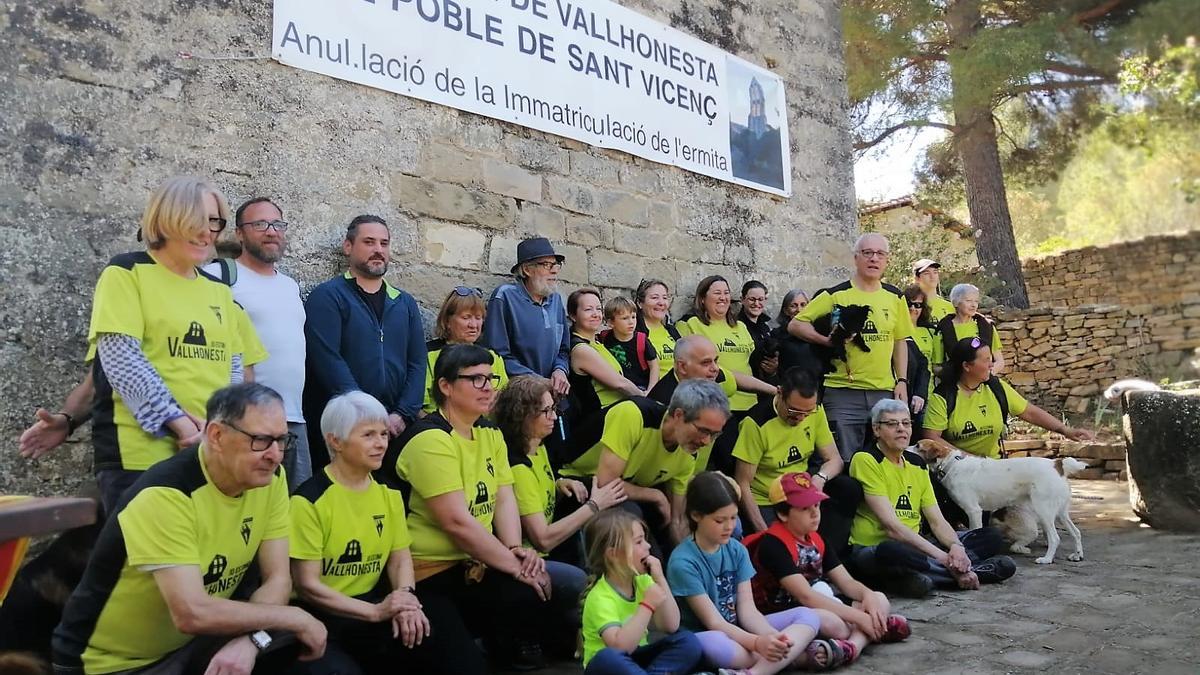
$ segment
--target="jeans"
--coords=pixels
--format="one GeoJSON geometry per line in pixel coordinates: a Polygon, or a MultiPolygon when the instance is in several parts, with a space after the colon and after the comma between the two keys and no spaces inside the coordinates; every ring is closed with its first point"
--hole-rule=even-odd
{"type": "Polygon", "coordinates": [[[699,640],[692,632],[680,630],[647,645],[638,647],[630,654],[611,648],[606,647],[595,654],[584,669],[584,675],[680,675],[691,673],[699,662],[702,654],[699,640]]]}
{"type": "Polygon", "coordinates": [[[581,625],[581,607],[580,598],[587,584],[587,573],[578,567],[566,563],[547,559],[545,565],[551,581],[551,591],[550,610],[552,614],[552,626],[562,626],[565,621],[572,634],[577,633],[581,625]]]}
{"type": "MultiPolygon", "coordinates": [[[[872,546],[851,545],[847,563],[856,578],[873,588],[886,588],[899,577],[907,573],[915,572],[925,574],[940,588],[954,589],[958,587],[951,572],[940,563],[914,547],[899,541],[887,540],[872,546]]],[[[999,554],[1007,547],[999,528],[985,527],[975,530],[959,532],[958,537],[973,565],[999,554]]]]}
{"type": "Polygon", "coordinates": [[[289,432],[295,434],[295,443],[285,451],[283,465],[286,475],[289,493],[312,476],[312,463],[306,424],[302,423],[288,422],[289,432]]]}

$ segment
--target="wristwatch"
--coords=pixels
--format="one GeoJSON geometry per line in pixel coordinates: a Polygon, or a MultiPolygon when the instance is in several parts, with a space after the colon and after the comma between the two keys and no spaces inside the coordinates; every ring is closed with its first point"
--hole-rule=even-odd
{"type": "Polygon", "coordinates": [[[272,638],[268,632],[264,630],[260,630],[250,634],[249,639],[260,652],[265,650],[272,644],[272,638]]]}

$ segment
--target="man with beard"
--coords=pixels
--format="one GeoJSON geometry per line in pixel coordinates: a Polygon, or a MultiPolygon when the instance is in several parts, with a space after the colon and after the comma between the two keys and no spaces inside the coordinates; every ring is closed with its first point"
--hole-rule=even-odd
{"type": "MultiPolygon", "coordinates": [[[[422,404],[427,354],[418,306],[413,296],[388,284],[383,278],[388,270],[390,234],[385,220],[375,215],[358,215],[347,227],[343,248],[349,262],[349,271],[314,288],[306,303],[305,335],[307,340],[308,379],[304,394],[305,411],[309,417],[319,417],[329,399],[337,395],[356,390],[364,391],[383,403],[388,412],[388,433],[394,440],[415,419],[422,404]]],[[[309,438],[315,466],[322,466],[329,460],[324,444],[319,438],[309,438]]]]}
{"type": "MultiPolygon", "coordinates": [[[[534,374],[550,379],[556,397],[565,396],[569,390],[568,376],[570,343],[570,331],[563,299],[556,292],[559,273],[565,258],[555,252],[550,242],[543,236],[520,241],[517,248],[517,261],[510,270],[516,281],[497,287],[490,297],[480,343],[502,357],[509,377],[528,374],[534,374]]],[[[561,461],[566,429],[562,424],[546,440],[546,446],[553,462],[558,465],[561,461]]]]}
{"type": "Polygon", "coordinates": [[[205,271],[230,285],[235,299],[246,311],[269,355],[267,360],[256,365],[255,379],[279,393],[284,401],[289,429],[296,441],[285,450],[283,464],[290,489],[311,477],[311,460],[304,416],[301,403],[305,380],[304,364],[306,351],[304,333],[305,313],[297,281],[276,269],[276,263],[284,256],[288,225],[279,206],[268,198],[256,197],[242,204],[235,213],[236,234],[242,253],[234,260],[220,260],[203,267],[205,271]]]}

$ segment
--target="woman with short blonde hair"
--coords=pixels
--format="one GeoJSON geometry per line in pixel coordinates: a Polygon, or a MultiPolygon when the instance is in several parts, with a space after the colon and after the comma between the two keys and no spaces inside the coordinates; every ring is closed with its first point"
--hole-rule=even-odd
{"type": "Polygon", "coordinates": [[[222,194],[209,182],[197,177],[179,176],[166,180],[151,194],[143,216],[140,230],[148,250],[116,255],[102,271],[96,286],[88,338],[88,360],[96,360],[96,409],[111,411],[93,418],[95,468],[105,508],[111,510],[124,490],[146,469],[180,449],[199,444],[207,400],[218,389],[243,380],[243,366],[266,357],[247,317],[234,301],[229,287],[197,270],[212,257],[214,241],[229,221],[229,208],[222,194]]]}
{"type": "MultiPolygon", "coordinates": [[[[432,395],[434,366],[442,350],[451,344],[476,344],[481,334],[487,310],[481,289],[462,286],[456,286],[445,298],[435,320],[434,338],[426,343],[428,358],[424,401],[421,412],[422,417],[438,410],[432,395]]],[[[487,350],[493,355],[492,372],[499,377],[495,386],[497,391],[502,390],[509,380],[504,361],[495,351],[487,350]]]]}

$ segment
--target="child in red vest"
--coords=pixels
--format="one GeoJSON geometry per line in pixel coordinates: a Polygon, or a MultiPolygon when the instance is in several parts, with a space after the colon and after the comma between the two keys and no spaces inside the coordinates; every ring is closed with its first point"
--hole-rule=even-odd
{"type": "Polygon", "coordinates": [[[889,613],[891,604],[883,593],[873,591],[851,576],[832,550],[827,550],[817,530],[820,520],[819,503],[829,497],[814,486],[808,473],[787,473],[770,486],[769,496],[778,518],[768,529],[743,539],[756,571],[751,583],[756,605],[763,613],[777,612],[791,607],[804,606],[815,610],[821,619],[820,637],[809,646],[810,664],[837,664],[853,662],[868,643],[903,641],[911,632],[904,616],[889,613]],[[846,606],[835,594],[835,590],[854,603],[846,606]]]}

